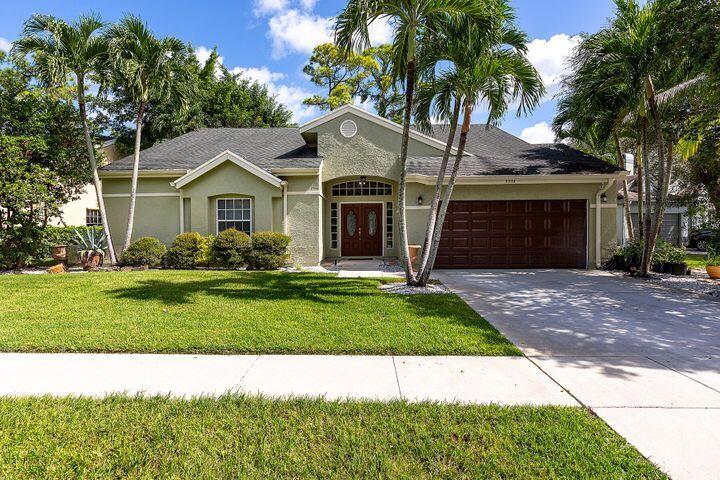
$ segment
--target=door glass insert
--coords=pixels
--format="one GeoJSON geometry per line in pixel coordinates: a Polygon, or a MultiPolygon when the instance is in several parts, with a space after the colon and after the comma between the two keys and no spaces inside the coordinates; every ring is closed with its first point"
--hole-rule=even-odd
{"type": "Polygon", "coordinates": [[[370,237],[374,237],[376,235],[377,229],[377,215],[375,211],[371,210],[368,214],[368,233],[370,237]]]}
{"type": "Polygon", "coordinates": [[[351,210],[347,215],[346,220],[346,226],[347,234],[351,237],[355,235],[356,228],[356,224],[357,220],[354,211],[351,210]]]}

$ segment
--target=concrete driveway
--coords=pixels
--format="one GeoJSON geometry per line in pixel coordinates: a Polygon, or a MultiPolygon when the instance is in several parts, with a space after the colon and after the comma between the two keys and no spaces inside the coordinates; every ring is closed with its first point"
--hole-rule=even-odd
{"type": "Polygon", "coordinates": [[[543,271],[439,271],[438,275],[442,281],[518,346],[541,369],[583,404],[591,408],[611,426],[674,478],[720,479],[720,302],[714,299],[687,294],[602,272],[547,270],[543,271]]]}

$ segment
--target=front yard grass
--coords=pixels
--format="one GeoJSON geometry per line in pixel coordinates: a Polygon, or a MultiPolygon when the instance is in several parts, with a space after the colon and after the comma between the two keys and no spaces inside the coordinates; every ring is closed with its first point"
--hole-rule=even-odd
{"type": "Polygon", "coordinates": [[[703,254],[686,253],[685,257],[685,261],[690,268],[695,268],[704,269],[707,263],[707,256],[703,254]]]}
{"type": "Polygon", "coordinates": [[[551,479],[560,478],[645,479],[668,478],[604,423],[584,409],[564,407],[513,407],[361,402],[329,402],[311,399],[272,400],[239,396],[228,396],[217,399],[174,400],[166,398],[142,398],[111,397],[100,400],[84,398],[29,398],[0,400],[0,478],[190,478],[383,478],[551,479]]]}
{"type": "Polygon", "coordinates": [[[377,279],[340,279],[330,275],[304,273],[203,271],[146,271],[56,275],[7,275],[0,278],[0,351],[49,352],[244,353],[418,354],[519,355],[520,351],[455,295],[428,295],[402,296],[379,291],[377,279]]]}

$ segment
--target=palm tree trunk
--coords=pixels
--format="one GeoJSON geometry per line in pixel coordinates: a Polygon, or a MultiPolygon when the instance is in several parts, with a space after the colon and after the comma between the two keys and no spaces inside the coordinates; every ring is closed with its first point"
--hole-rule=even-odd
{"type": "Polygon", "coordinates": [[[642,148],[643,152],[644,174],[645,205],[644,222],[644,230],[645,236],[643,240],[643,244],[640,273],[641,276],[646,277],[649,272],[652,253],[648,247],[651,229],[652,201],[651,193],[652,189],[650,175],[649,157],[647,145],[647,122],[644,118],[642,128],[642,132],[643,144],[642,148]]]}
{"type": "Polygon", "coordinates": [[[444,151],[442,160],[428,217],[424,243],[422,249],[422,258],[418,273],[418,277],[422,284],[422,278],[430,276],[425,274],[426,270],[433,268],[428,263],[430,252],[429,246],[435,230],[438,213],[444,180],[445,175],[457,128],[461,104],[457,98],[453,109],[446,147],[444,151]]]}
{"type": "Polygon", "coordinates": [[[105,233],[110,259],[111,265],[115,265],[117,261],[107,217],[106,210],[102,193],[102,187],[97,168],[97,162],[95,156],[94,148],[90,134],[87,118],[86,105],[84,94],[84,77],[77,74],[78,105],[83,126],[83,131],[93,178],[93,183],[95,188],[97,200],[101,216],[102,225],[105,233]]]}
{"type": "MultiPolygon", "coordinates": [[[[625,220],[630,242],[634,242],[634,230],[630,208],[630,202],[628,192],[628,186],[626,178],[623,182],[624,210],[625,220]]],[[[623,164],[624,158],[622,152],[618,136],[615,132],[613,135],[615,143],[618,165],[618,167],[624,169],[625,165],[623,164]]]]}
{"type": "Polygon", "coordinates": [[[434,230],[432,241],[430,245],[430,252],[428,262],[428,266],[423,277],[418,280],[421,285],[426,285],[434,264],[439,246],[442,233],[442,228],[450,200],[454,187],[463,155],[470,126],[473,107],[472,102],[464,101],[464,115],[455,160],[448,184],[444,192],[434,230]]]}
{"type": "Polygon", "coordinates": [[[134,161],[131,182],[131,186],[129,206],[127,225],[124,244],[122,251],[124,252],[130,245],[132,238],[137,191],[137,184],[139,168],[140,151],[142,130],[142,124],[145,107],[145,103],[141,101],[136,121],[136,130],[134,150],[134,161]]]}
{"type": "Polygon", "coordinates": [[[667,153],[665,150],[665,141],[661,123],[661,118],[658,107],[653,83],[649,76],[647,80],[649,86],[650,96],[649,105],[654,118],[658,154],[658,177],[657,181],[658,185],[655,202],[655,215],[653,229],[651,237],[653,251],[660,232],[665,211],[668,195],[673,162],[672,153],[672,142],[669,143],[667,153]]]}
{"type": "Polygon", "coordinates": [[[407,232],[406,207],[406,192],[407,160],[410,126],[412,114],[414,90],[415,86],[415,60],[413,56],[407,63],[406,72],[406,97],[402,141],[400,155],[400,174],[398,192],[398,208],[399,212],[398,219],[399,223],[398,227],[399,231],[399,247],[401,251],[401,258],[405,268],[406,281],[408,285],[416,285],[416,277],[409,256],[409,252],[407,232]]]}
{"type": "Polygon", "coordinates": [[[643,199],[644,191],[643,165],[642,150],[642,140],[638,139],[636,150],[636,179],[638,186],[638,237],[641,241],[644,237],[644,214],[643,210],[644,204],[644,197],[643,199]]]}

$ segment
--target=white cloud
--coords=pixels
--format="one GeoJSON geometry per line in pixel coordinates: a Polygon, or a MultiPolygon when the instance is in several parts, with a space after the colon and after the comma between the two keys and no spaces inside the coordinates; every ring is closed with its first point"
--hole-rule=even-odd
{"type": "Polygon", "coordinates": [[[321,16],[303,13],[297,10],[289,10],[281,14],[270,18],[268,37],[273,41],[273,57],[280,58],[292,52],[310,54],[316,45],[330,41],[331,37],[332,20],[321,16]]]}
{"type": "MultiPolygon", "coordinates": [[[[212,49],[208,48],[204,46],[199,46],[195,49],[194,53],[200,64],[202,67],[206,63],[212,53],[212,49]]],[[[221,73],[220,66],[222,63],[223,65],[224,57],[218,55],[215,73],[218,77],[221,73]]]]}
{"type": "Polygon", "coordinates": [[[300,0],[300,3],[303,8],[307,10],[312,10],[317,2],[317,0],[300,0]]]}
{"type": "Polygon", "coordinates": [[[244,77],[249,79],[252,81],[264,84],[280,80],[286,76],[284,73],[270,71],[268,67],[263,66],[261,67],[236,67],[231,70],[231,73],[236,74],[240,74],[244,77]]]}
{"type": "Polygon", "coordinates": [[[288,0],[256,0],[255,2],[254,13],[259,16],[281,11],[286,9],[288,5],[288,0]]]}
{"type": "Polygon", "coordinates": [[[9,52],[12,46],[12,42],[2,37],[0,37],[0,51],[9,52]]]}
{"type": "Polygon", "coordinates": [[[380,18],[369,25],[369,31],[370,41],[373,46],[376,46],[391,42],[393,35],[393,29],[388,20],[384,18],[380,18]]]}
{"type": "Polygon", "coordinates": [[[317,115],[318,110],[316,107],[303,105],[303,100],[311,96],[313,93],[302,88],[293,85],[275,84],[267,84],[269,93],[275,96],[278,102],[283,104],[292,112],[294,121],[299,123],[317,115]]]}
{"type": "Polygon", "coordinates": [[[521,133],[520,138],[525,141],[532,144],[553,143],[555,142],[555,135],[551,128],[547,122],[541,122],[530,127],[523,129],[521,133]]]}
{"type": "Polygon", "coordinates": [[[558,91],[560,82],[562,78],[568,71],[569,66],[567,62],[575,47],[581,42],[581,36],[569,36],[565,34],[557,34],[547,40],[543,39],[535,39],[528,44],[528,58],[539,72],[545,84],[548,94],[548,98],[553,96],[558,91]]]}

